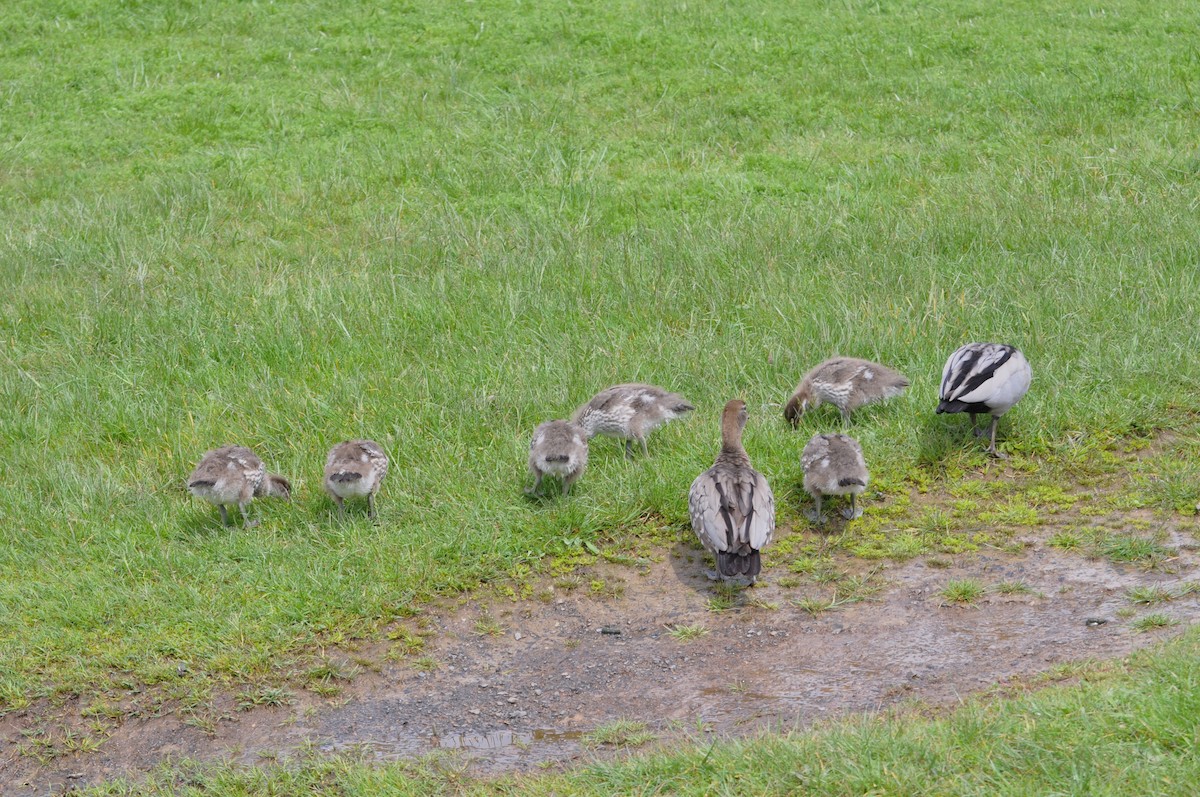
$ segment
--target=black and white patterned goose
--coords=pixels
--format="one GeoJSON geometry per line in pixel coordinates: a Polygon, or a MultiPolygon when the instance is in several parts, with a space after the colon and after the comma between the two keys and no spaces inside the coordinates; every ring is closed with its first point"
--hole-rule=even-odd
{"type": "Polygon", "coordinates": [[[944,368],[937,413],[955,413],[966,412],[971,415],[973,432],[977,437],[984,433],[977,427],[977,415],[988,414],[992,419],[988,433],[990,440],[987,452],[998,459],[1006,457],[996,449],[996,430],[999,418],[1015,405],[1028,391],[1032,376],[1030,365],[1022,353],[1013,346],[995,343],[968,343],[954,352],[947,361],[944,368]]]}

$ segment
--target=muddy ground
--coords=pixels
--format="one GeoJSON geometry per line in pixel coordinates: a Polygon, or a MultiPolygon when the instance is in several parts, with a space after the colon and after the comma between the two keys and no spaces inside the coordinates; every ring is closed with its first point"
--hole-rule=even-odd
{"type": "Polygon", "coordinates": [[[1190,532],[1169,531],[1174,557],[1151,568],[1063,552],[1030,535],[1019,553],[990,550],[954,556],[926,556],[905,563],[834,560],[842,605],[813,614],[796,604],[805,597],[832,599],[834,583],[790,586],[780,573],[732,598],[733,607],[712,611],[723,597],[703,574],[707,563],[691,544],[681,541],[661,560],[636,566],[593,564],[569,590],[546,581],[540,600],[500,601],[431,613],[428,655],[438,668],[422,673],[407,658],[389,660],[385,643],[344,656],[343,665],[360,671],[335,697],[296,690],[291,705],[238,711],[231,696],[219,720],[207,729],[186,723],[178,712],[123,721],[96,753],[61,756],[44,763],[19,752],[30,717],[17,712],[0,723],[0,794],[43,795],[120,776],[135,778],[162,762],[184,758],[259,763],[309,749],[330,752],[354,749],[385,760],[445,751],[470,758],[477,771],[498,772],[603,755],[584,734],[615,719],[640,720],[662,740],[685,733],[731,734],[806,726],[823,718],[912,702],[945,707],[974,692],[1085,659],[1117,657],[1174,633],[1200,616],[1200,592],[1153,607],[1134,606],[1125,593],[1134,585],[1174,587],[1197,580],[1200,561],[1190,532]],[[975,578],[990,590],[972,606],[949,603],[940,592],[948,581],[975,578]],[[1181,622],[1172,628],[1140,634],[1131,623],[1149,612],[1167,613],[1181,622]],[[708,630],[688,641],[670,632],[685,625],[708,630]],[[1000,592],[996,586],[1020,583],[1029,591],[1000,592]]]}

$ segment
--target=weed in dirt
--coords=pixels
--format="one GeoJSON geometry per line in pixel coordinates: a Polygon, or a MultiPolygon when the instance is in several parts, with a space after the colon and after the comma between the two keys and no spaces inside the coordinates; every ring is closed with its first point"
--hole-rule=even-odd
{"type": "Polygon", "coordinates": [[[716,595],[709,598],[706,603],[706,610],[710,612],[717,613],[727,611],[737,607],[740,602],[737,597],[729,597],[721,595],[716,595]]]}
{"type": "Polygon", "coordinates": [[[285,687],[277,686],[265,686],[243,691],[237,697],[237,710],[245,711],[256,707],[265,706],[275,707],[289,705],[295,702],[293,693],[285,687]]]}
{"type": "Polygon", "coordinates": [[[946,583],[939,593],[947,603],[967,605],[974,605],[987,591],[981,582],[972,578],[964,579],[952,580],[946,583]]]}
{"type": "Polygon", "coordinates": [[[1177,625],[1178,621],[1169,615],[1162,613],[1152,613],[1143,616],[1130,624],[1130,627],[1139,632],[1146,632],[1165,628],[1177,625]]]}
{"type": "Polygon", "coordinates": [[[648,730],[644,722],[622,719],[599,726],[592,731],[584,735],[583,740],[586,745],[593,746],[637,747],[656,740],[658,735],[648,730]]]}
{"type": "Polygon", "coordinates": [[[1081,549],[1084,544],[1084,539],[1077,531],[1071,530],[1060,530],[1051,535],[1046,543],[1052,547],[1066,551],[1076,551],[1081,549]]]}
{"type": "Polygon", "coordinates": [[[1133,563],[1149,567],[1155,566],[1167,560],[1174,554],[1174,550],[1146,538],[1127,534],[1107,534],[1096,542],[1093,549],[1095,554],[1111,561],[1133,563]]]}
{"type": "Polygon", "coordinates": [[[701,625],[676,625],[678,626],[668,627],[669,635],[678,642],[689,642],[705,636],[709,633],[709,629],[701,625]]]}
{"type": "Polygon", "coordinates": [[[1127,590],[1126,597],[1131,603],[1145,605],[1154,605],[1171,601],[1177,597],[1175,593],[1158,585],[1136,586],[1127,590]]]}
{"type": "Polygon", "coordinates": [[[501,636],[505,633],[506,629],[503,625],[489,615],[485,614],[477,618],[473,625],[473,633],[478,636],[486,636],[497,637],[501,636]]]}
{"type": "Polygon", "coordinates": [[[873,571],[860,575],[847,575],[836,583],[833,604],[840,605],[855,603],[867,600],[880,592],[884,585],[881,581],[877,579],[878,571],[873,571]]]}
{"type": "Polygon", "coordinates": [[[793,605],[815,618],[819,615],[832,609],[833,605],[831,600],[813,597],[805,597],[792,601],[793,605]]]}
{"type": "Polygon", "coordinates": [[[996,584],[994,589],[998,594],[1005,595],[1034,595],[1039,594],[1029,584],[1022,580],[1014,581],[1002,581],[996,584]]]}
{"type": "Polygon", "coordinates": [[[431,672],[436,670],[440,667],[440,663],[434,658],[430,656],[422,656],[411,661],[410,666],[419,672],[431,672]]]}

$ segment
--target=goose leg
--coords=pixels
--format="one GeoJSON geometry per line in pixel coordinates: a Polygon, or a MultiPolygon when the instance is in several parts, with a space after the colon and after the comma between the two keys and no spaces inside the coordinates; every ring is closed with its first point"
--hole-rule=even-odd
{"type": "Polygon", "coordinates": [[[259,519],[251,520],[248,510],[250,503],[249,501],[239,503],[239,508],[243,518],[243,525],[245,529],[249,529],[259,525],[259,519]]]}
{"type": "Polygon", "coordinates": [[[368,515],[369,519],[373,520],[377,519],[377,515],[374,498],[374,493],[369,493],[367,497],[368,503],[368,515]]]}
{"type": "Polygon", "coordinates": [[[641,446],[644,458],[649,456],[648,455],[647,441],[645,436],[642,436],[640,439],[641,446]]]}
{"type": "Polygon", "coordinates": [[[978,427],[977,422],[977,413],[970,413],[970,415],[972,426],[972,433],[974,437],[979,437],[983,435],[984,431],[978,427]]]}
{"type": "Polygon", "coordinates": [[[625,440],[625,457],[628,459],[633,459],[632,444],[632,440],[627,438],[625,440]]]}
{"type": "Polygon", "coordinates": [[[990,444],[986,451],[993,457],[999,459],[1008,459],[1007,455],[1001,452],[996,449],[996,431],[999,418],[993,416],[989,432],[990,440],[990,444]]]}
{"type": "Polygon", "coordinates": [[[863,513],[862,509],[856,507],[856,495],[852,493],[850,495],[850,507],[844,507],[841,511],[842,516],[848,520],[853,520],[859,518],[863,513]]]}
{"type": "Polygon", "coordinates": [[[222,504],[218,506],[222,523],[223,526],[228,527],[230,524],[228,515],[228,511],[225,505],[222,504]]]}
{"type": "Polygon", "coordinates": [[[542,473],[539,472],[535,474],[536,478],[534,485],[531,487],[526,489],[525,492],[528,495],[537,496],[541,495],[540,489],[543,477],[542,473]]]}
{"type": "Polygon", "coordinates": [[[851,421],[851,414],[849,410],[845,408],[838,408],[840,409],[843,426],[846,427],[850,425],[851,421]]]}
{"type": "Polygon", "coordinates": [[[805,516],[816,524],[823,524],[824,520],[822,516],[821,508],[822,502],[822,495],[818,493],[813,497],[815,498],[816,506],[815,510],[808,510],[805,512],[805,516]]]}
{"type": "Polygon", "coordinates": [[[344,521],[345,517],[344,500],[340,497],[336,495],[331,495],[337,507],[339,519],[344,521]]]}

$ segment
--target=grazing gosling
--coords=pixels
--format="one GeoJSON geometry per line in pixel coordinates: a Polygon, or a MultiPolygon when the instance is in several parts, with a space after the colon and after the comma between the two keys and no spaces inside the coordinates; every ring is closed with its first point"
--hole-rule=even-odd
{"type": "Polygon", "coordinates": [[[740,400],[731,400],[725,406],[722,418],[722,447],[712,467],[702,473],[694,480],[689,493],[689,507],[692,527],[704,548],[715,555],[717,570],[706,573],[712,580],[745,577],[754,584],[761,570],[760,550],[770,543],[775,525],[775,508],[773,495],[765,477],[753,468],[741,442],[742,432],[747,419],[746,404],[740,400]]]}
{"type": "Polygon", "coordinates": [[[785,406],[784,417],[796,427],[802,414],[826,401],[838,407],[844,423],[849,424],[853,411],[867,404],[901,395],[911,383],[907,378],[893,369],[867,360],[845,357],[835,357],[822,362],[806,374],[785,406]]]}
{"type": "Polygon", "coordinates": [[[562,495],[567,497],[571,484],[581,476],[586,467],[588,456],[588,446],[587,437],[583,429],[575,423],[563,420],[552,420],[540,424],[535,430],[530,447],[528,466],[535,479],[534,485],[526,490],[527,494],[540,496],[542,481],[546,475],[560,478],[562,482],[562,495]]]}
{"type": "Polygon", "coordinates": [[[261,459],[248,448],[241,446],[226,446],[206,452],[188,480],[188,489],[192,494],[217,506],[223,526],[230,526],[227,505],[237,504],[242,515],[244,528],[248,529],[258,525],[259,521],[250,519],[248,509],[252,498],[262,496],[290,498],[291,485],[287,479],[277,474],[268,474],[261,459]]]}
{"type": "Polygon", "coordinates": [[[992,416],[989,432],[990,442],[986,451],[993,457],[1003,459],[1008,457],[996,449],[996,431],[999,418],[1015,405],[1028,391],[1032,376],[1030,365],[1022,353],[1013,346],[995,343],[968,343],[954,352],[944,365],[939,404],[935,413],[953,413],[968,412],[971,417],[973,434],[977,437],[984,433],[977,425],[977,415],[986,413],[992,416]]]}
{"type": "Polygon", "coordinates": [[[601,391],[577,410],[572,419],[583,428],[589,440],[597,434],[624,439],[626,456],[632,458],[632,441],[640,442],[643,455],[647,454],[646,436],[657,427],[694,410],[694,406],[678,394],[669,392],[659,387],[646,384],[631,383],[613,386],[601,391]]]}
{"type": "Polygon", "coordinates": [[[850,495],[850,505],[840,512],[849,521],[862,516],[862,509],[856,505],[856,496],[864,491],[868,483],[869,477],[861,446],[858,441],[844,434],[817,434],[812,437],[802,452],[801,463],[804,472],[803,487],[815,498],[816,508],[805,513],[808,518],[818,524],[824,523],[822,512],[822,498],[826,495],[850,495]]]}
{"type": "Polygon", "coordinates": [[[344,498],[366,497],[368,506],[368,517],[373,520],[377,517],[374,497],[388,471],[389,460],[379,444],[371,440],[353,440],[336,444],[330,451],[326,460],[324,474],[324,487],[336,504],[341,518],[345,517],[344,498]]]}

